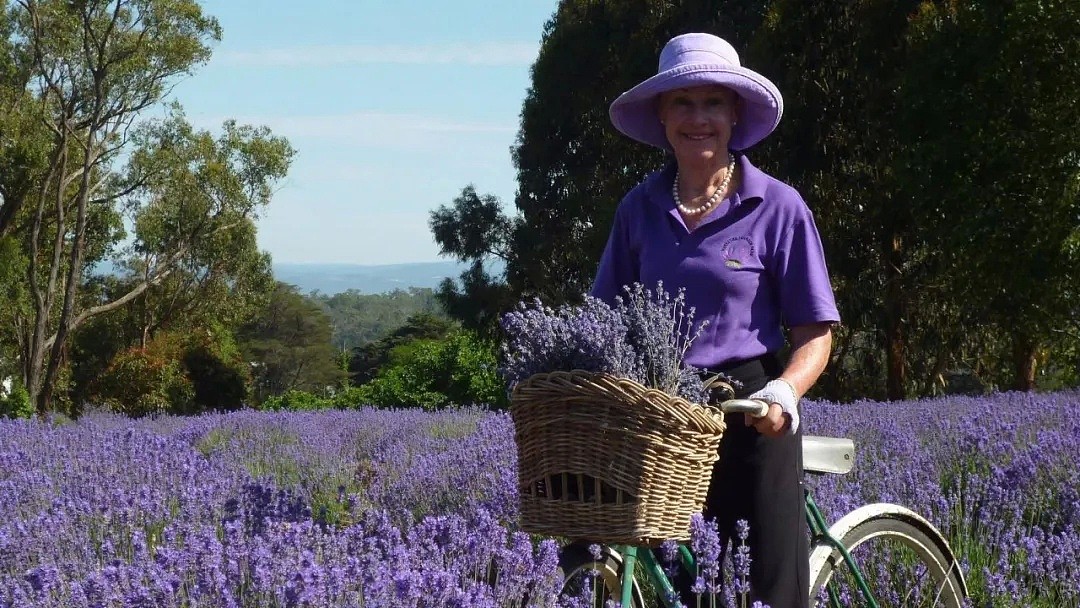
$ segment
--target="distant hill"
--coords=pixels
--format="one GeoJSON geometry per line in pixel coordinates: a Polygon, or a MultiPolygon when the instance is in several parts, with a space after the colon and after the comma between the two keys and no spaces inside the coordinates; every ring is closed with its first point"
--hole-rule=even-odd
{"type": "MultiPolygon", "coordinates": [[[[272,269],[276,280],[297,286],[302,294],[308,294],[316,290],[325,295],[332,295],[353,289],[365,294],[387,293],[397,289],[406,289],[410,287],[435,289],[445,277],[458,278],[470,265],[455,261],[372,265],[340,263],[273,263],[272,269]]],[[[117,268],[106,260],[90,270],[91,274],[100,275],[117,274],[117,268]]],[[[488,272],[501,276],[504,266],[501,259],[488,263],[488,272]]]]}
{"type": "MultiPolygon", "coordinates": [[[[457,278],[469,265],[455,261],[380,265],[301,263],[273,263],[273,271],[276,279],[281,282],[296,285],[302,294],[317,291],[330,295],[353,289],[366,294],[386,293],[398,289],[406,289],[410,287],[435,289],[445,277],[457,278]]],[[[501,272],[502,266],[494,263],[490,272],[501,272]]]]}

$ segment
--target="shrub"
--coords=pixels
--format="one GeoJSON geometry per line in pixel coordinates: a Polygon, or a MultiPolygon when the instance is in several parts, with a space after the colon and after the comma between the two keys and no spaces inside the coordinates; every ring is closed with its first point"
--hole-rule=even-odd
{"type": "Polygon", "coordinates": [[[15,385],[9,394],[0,396],[0,417],[13,418],[30,418],[36,413],[36,409],[31,402],[28,391],[23,387],[19,385],[15,385]]]}
{"type": "Polygon", "coordinates": [[[366,401],[367,397],[366,391],[359,387],[348,387],[337,391],[332,398],[333,407],[337,409],[355,409],[368,404],[366,401]]]}
{"type": "Polygon", "coordinates": [[[430,410],[453,406],[480,404],[502,407],[506,405],[506,395],[499,375],[495,347],[470,331],[457,331],[440,340],[414,340],[394,348],[390,355],[390,363],[377,374],[375,379],[360,387],[361,402],[384,407],[418,407],[430,410]]]}
{"type": "Polygon", "coordinates": [[[208,328],[195,331],[164,331],[157,333],[144,348],[132,347],[113,357],[107,368],[88,388],[85,400],[102,404],[117,412],[138,416],[154,413],[190,414],[213,410],[235,410],[243,407],[247,397],[250,377],[230,332],[219,328],[208,328]]]}
{"type": "Polygon", "coordinates": [[[136,417],[188,410],[194,398],[194,389],[183,368],[179,362],[141,348],[132,348],[116,356],[106,371],[95,384],[93,393],[112,411],[136,417]]]}
{"type": "Polygon", "coordinates": [[[261,409],[275,411],[313,411],[329,409],[334,406],[333,401],[319,397],[305,391],[297,390],[290,390],[281,395],[269,397],[261,404],[261,409]]]}
{"type": "Polygon", "coordinates": [[[213,410],[233,411],[241,408],[247,398],[249,377],[241,362],[229,361],[209,345],[197,345],[186,352],[183,356],[183,365],[192,383],[194,392],[193,404],[198,411],[213,410]]]}

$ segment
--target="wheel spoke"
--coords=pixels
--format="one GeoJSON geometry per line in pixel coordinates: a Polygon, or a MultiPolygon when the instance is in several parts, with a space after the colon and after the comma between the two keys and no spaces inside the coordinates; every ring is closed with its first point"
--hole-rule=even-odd
{"type": "MultiPolygon", "coordinates": [[[[903,520],[885,517],[866,521],[852,528],[842,541],[858,566],[873,599],[880,608],[959,608],[962,604],[962,585],[956,563],[947,550],[943,551],[930,533],[903,520]]],[[[865,599],[853,571],[837,550],[826,562],[822,571],[813,573],[816,590],[812,597],[819,605],[834,608],[862,607],[875,605],[865,599]]]]}

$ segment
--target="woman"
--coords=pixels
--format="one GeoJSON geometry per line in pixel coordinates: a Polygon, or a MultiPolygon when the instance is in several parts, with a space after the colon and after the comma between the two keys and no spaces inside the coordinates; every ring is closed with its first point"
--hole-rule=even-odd
{"type": "Polygon", "coordinates": [[[734,378],[740,385],[736,396],[761,399],[771,404],[765,418],[742,421],[731,415],[705,506],[706,517],[716,517],[722,534],[730,538],[738,518],[750,523],[751,597],[777,608],[808,606],[808,542],[803,509],[799,400],[825,368],[831,347],[831,325],[840,321],[813,216],[796,190],[754,167],[743,152],[773,132],[782,114],[782,96],[765,77],[743,67],[730,43],[710,34],[690,33],[672,38],[661,52],[658,73],[620,96],[609,107],[613,126],[633,139],[671,152],[675,160],[631,190],[620,203],[592,290],[594,296],[611,301],[633,282],[685,289],[687,305],[696,307],[696,318],[710,322],[687,354],[686,363],[734,378]],[[785,366],[777,356],[785,343],[785,327],[792,350],[785,366]]]}

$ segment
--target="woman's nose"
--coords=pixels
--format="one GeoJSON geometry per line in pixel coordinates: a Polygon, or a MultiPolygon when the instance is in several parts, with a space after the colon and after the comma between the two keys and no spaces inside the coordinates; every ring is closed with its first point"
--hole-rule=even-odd
{"type": "Polygon", "coordinates": [[[708,121],[708,112],[704,105],[700,104],[696,104],[691,107],[690,116],[690,120],[694,123],[703,123],[708,121]]]}

